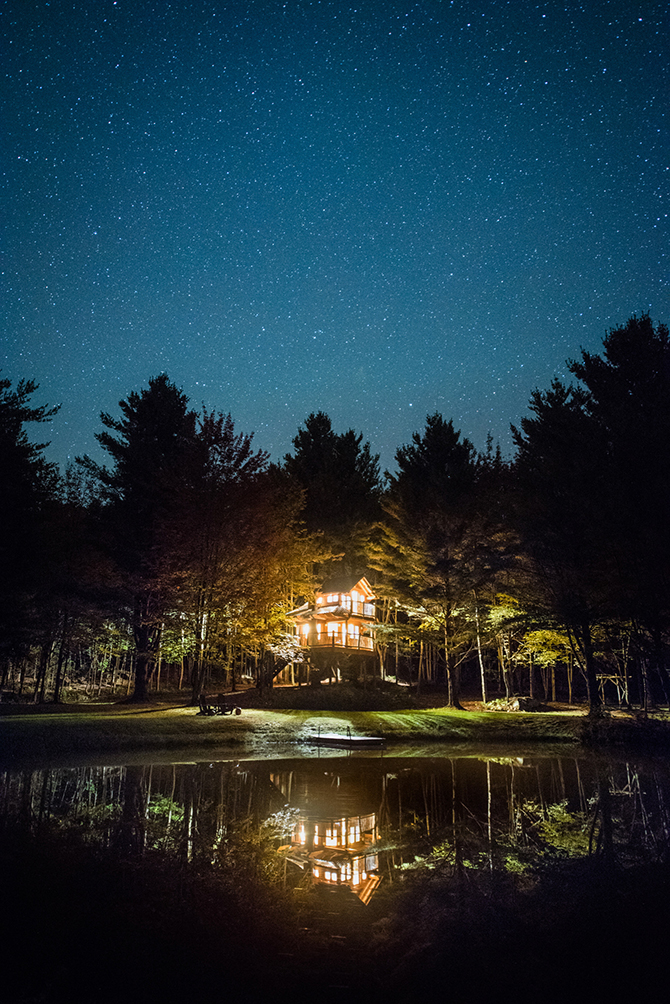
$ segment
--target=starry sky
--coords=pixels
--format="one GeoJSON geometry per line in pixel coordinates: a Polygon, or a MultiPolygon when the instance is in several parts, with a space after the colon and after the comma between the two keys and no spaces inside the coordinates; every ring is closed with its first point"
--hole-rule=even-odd
{"type": "Polygon", "coordinates": [[[162,371],[189,395],[191,404],[231,412],[238,431],[255,433],[254,444],[280,459],[310,411],[327,411],[337,432],[355,427],[392,470],[395,450],[437,409],[482,450],[488,433],[510,454],[509,423],[519,423],[534,387],[545,388],[583,348],[599,352],[605,333],[637,313],[670,323],[667,264],[668,100],[667,5],[649,0],[544,0],[422,0],[287,0],[153,0],[11,0],[3,5],[2,176],[4,215],[0,365],[4,377],[39,381],[35,403],[62,403],[46,456],[62,464],[85,452],[103,460],[94,438],[101,409],[118,416],[118,401],[162,371]]]}

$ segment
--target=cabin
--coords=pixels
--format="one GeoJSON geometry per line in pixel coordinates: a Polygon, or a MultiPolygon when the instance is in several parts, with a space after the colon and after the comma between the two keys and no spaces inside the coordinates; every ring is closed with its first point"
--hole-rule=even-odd
{"type": "Polygon", "coordinates": [[[374,629],[376,618],[373,590],[366,577],[339,576],[325,581],[320,592],[316,593],[314,605],[307,603],[291,611],[288,615],[294,623],[302,648],[314,651],[332,649],[340,653],[351,653],[374,654],[374,629]]]}

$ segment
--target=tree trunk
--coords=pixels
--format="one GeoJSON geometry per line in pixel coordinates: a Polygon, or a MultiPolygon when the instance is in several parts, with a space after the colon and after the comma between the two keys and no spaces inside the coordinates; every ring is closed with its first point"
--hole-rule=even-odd
{"type": "Polygon", "coordinates": [[[147,681],[148,669],[150,662],[150,655],[146,650],[142,651],[138,650],[135,657],[135,681],[133,694],[131,700],[141,702],[147,700],[147,681]]]}
{"type": "Polygon", "coordinates": [[[191,705],[194,706],[198,705],[204,689],[206,670],[206,664],[200,652],[197,659],[194,663],[192,671],[192,686],[191,705]]]}
{"type": "Polygon", "coordinates": [[[482,654],[481,642],[480,625],[477,598],[475,594],[475,613],[476,635],[477,648],[481,682],[482,703],[486,705],[487,699],[485,673],[484,664],[482,654]]]}
{"type": "Polygon", "coordinates": [[[589,714],[594,715],[599,715],[602,711],[602,703],[599,691],[596,670],[596,665],[593,653],[593,648],[590,627],[590,622],[584,621],[581,626],[585,671],[589,704],[589,714]]]}
{"type": "Polygon", "coordinates": [[[146,595],[135,596],[133,631],[136,649],[135,658],[135,683],[133,696],[129,699],[133,702],[142,702],[148,700],[148,684],[153,668],[155,656],[160,647],[161,639],[161,623],[154,620],[150,617],[150,597],[146,595]]]}
{"type": "Polygon", "coordinates": [[[55,679],[54,688],[53,703],[57,704],[60,703],[60,695],[62,683],[62,673],[64,661],[66,639],[69,622],[69,616],[67,610],[63,612],[63,621],[55,679]]]}
{"type": "Polygon", "coordinates": [[[46,679],[50,660],[52,654],[54,643],[53,639],[49,637],[49,641],[45,640],[41,647],[40,657],[35,682],[34,703],[43,703],[45,696],[46,679]]]}
{"type": "Polygon", "coordinates": [[[456,709],[463,710],[460,701],[460,669],[455,662],[455,657],[451,647],[446,625],[445,626],[444,633],[446,672],[447,676],[448,694],[447,706],[456,709]]]}

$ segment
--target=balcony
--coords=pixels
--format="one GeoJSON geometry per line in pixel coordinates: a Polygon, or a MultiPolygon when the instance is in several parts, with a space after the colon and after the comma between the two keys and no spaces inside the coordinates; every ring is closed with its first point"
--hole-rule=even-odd
{"type": "Polygon", "coordinates": [[[352,599],[345,595],[341,597],[337,596],[325,599],[322,597],[317,597],[316,613],[321,614],[325,614],[336,611],[346,611],[347,615],[357,615],[372,619],[375,619],[375,605],[352,599]]]}
{"type": "Polygon", "coordinates": [[[352,651],[363,651],[372,652],[374,648],[374,639],[369,636],[360,636],[344,635],[340,633],[327,634],[300,635],[301,648],[322,648],[345,649],[352,651]]]}

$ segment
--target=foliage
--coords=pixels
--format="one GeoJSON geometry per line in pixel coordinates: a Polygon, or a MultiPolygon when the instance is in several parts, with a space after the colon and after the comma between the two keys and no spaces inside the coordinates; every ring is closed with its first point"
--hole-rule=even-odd
{"type": "Polygon", "coordinates": [[[636,639],[641,652],[648,651],[670,696],[666,664],[670,606],[670,581],[666,572],[670,561],[670,534],[667,517],[670,506],[670,351],[667,328],[660,324],[655,330],[647,314],[609,332],[602,357],[583,352],[581,360],[568,365],[582,386],[568,387],[555,379],[547,392],[534,391],[530,404],[531,415],[513,430],[517,451],[515,470],[518,488],[516,518],[541,603],[568,633],[574,652],[585,674],[592,710],[599,706],[594,638],[599,625],[617,616],[645,626],[636,639]]]}
{"type": "Polygon", "coordinates": [[[0,382],[0,569],[0,661],[12,656],[25,654],[32,634],[39,626],[39,613],[33,604],[39,591],[42,552],[47,539],[46,525],[49,504],[57,492],[58,477],[55,465],[47,463],[43,457],[44,443],[35,443],[29,438],[27,426],[47,424],[59,410],[59,406],[33,405],[30,400],[39,387],[31,380],[20,380],[13,390],[10,379],[2,378],[0,382]]]}
{"type": "Polygon", "coordinates": [[[423,434],[413,433],[412,442],[396,451],[397,473],[389,478],[389,488],[384,502],[385,518],[374,541],[371,562],[381,574],[380,592],[399,603],[403,612],[400,631],[409,635],[408,627],[414,624],[442,655],[441,662],[449,687],[449,705],[459,707],[459,665],[472,647],[476,637],[481,593],[500,566],[507,544],[491,513],[487,496],[491,471],[480,461],[472,444],[438,414],[428,416],[423,434]]]}
{"type": "Polygon", "coordinates": [[[167,659],[197,695],[212,676],[222,687],[249,673],[264,687],[283,665],[300,657],[287,616],[334,569],[371,576],[377,596],[376,646],[381,674],[439,687],[447,683],[449,704],[458,707],[461,672],[481,688],[483,701],[502,682],[508,695],[534,691],[539,676],[547,694],[581,698],[585,678],[592,710],[614,693],[619,703],[670,701],[670,336],[645,313],[608,332],[600,354],[585,352],[567,364],[576,385],[556,381],[531,395],[528,413],[513,430],[516,457],[507,465],[490,439],[483,455],[440,414],[427,415],[425,427],[396,451],[397,468],[382,487],[378,459],[354,429],[338,434],[323,411],[308,415],[282,465],[274,466],[224,411],[193,411],[185,394],[161,374],[120,402],[118,415],[103,413],[97,439],[109,458],[107,467],[84,456],[60,478],[28,431],[51,420],[59,409],[32,404],[36,383],[0,381],[0,688],[39,702],[96,679],[125,680],[132,663],[137,697],[141,699],[167,659]]]}
{"type": "Polygon", "coordinates": [[[362,443],[362,435],[350,429],[342,433],[334,433],[330,419],[324,412],[311,413],[293,440],[294,452],[284,457],[283,472],[289,483],[303,492],[301,518],[309,532],[323,534],[326,547],[333,555],[343,556],[347,572],[357,573],[365,570],[365,542],[371,524],[378,518],[381,489],[378,456],[372,454],[369,443],[362,443]]]}

